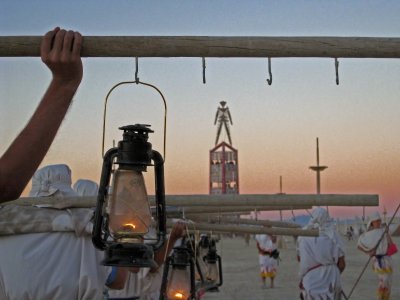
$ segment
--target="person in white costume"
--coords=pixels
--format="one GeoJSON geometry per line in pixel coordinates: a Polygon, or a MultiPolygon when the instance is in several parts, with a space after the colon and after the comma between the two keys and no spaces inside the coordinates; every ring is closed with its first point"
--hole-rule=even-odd
{"type": "Polygon", "coordinates": [[[378,276],[379,281],[377,291],[377,299],[382,300],[386,300],[390,299],[392,282],[393,263],[388,250],[389,245],[393,243],[389,233],[386,232],[386,228],[382,226],[382,220],[379,212],[375,212],[370,215],[367,227],[367,231],[360,236],[358,242],[358,249],[372,257],[372,266],[373,270],[378,276]]]}
{"type": "MultiPolygon", "coordinates": [[[[31,206],[6,205],[0,209],[0,300],[30,300],[34,299],[47,300],[69,300],[74,299],[85,300],[102,299],[104,285],[111,273],[110,267],[105,267],[101,265],[103,253],[95,249],[91,240],[91,233],[92,225],[90,221],[93,214],[93,209],[79,208],[72,208],[61,210],[50,208],[42,208],[31,206]]],[[[51,165],[38,170],[33,176],[30,196],[37,197],[56,197],[77,196],[71,187],[71,171],[67,165],[51,165]]],[[[120,270],[112,276],[113,280],[108,282],[110,287],[122,288],[126,278],[126,270],[120,270]]]]}
{"type": "Polygon", "coordinates": [[[91,180],[85,179],[79,179],[74,183],[73,188],[73,190],[80,196],[97,196],[99,187],[97,183],[91,180]]]}
{"type": "Polygon", "coordinates": [[[278,263],[277,262],[278,257],[274,254],[279,252],[277,252],[277,248],[275,243],[276,241],[276,237],[265,234],[258,234],[255,236],[256,244],[259,254],[260,275],[262,282],[262,287],[266,289],[266,278],[270,278],[270,287],[273,288],[274,286],[274,280],[276,276],[278,263]]]}
{"type": "Polygon", "coordinates": [[[345,270],[345,255],[343,242],[336,230],[334,222],[330,217],[326,209],[319,207],[312,210],[312,216],[306,228],[309,229],[313,228],[319,230],[319,237],[299,237],[297,243],[297,257],[300,264],[299,275],[300,279],[301,299],[310,300],[314,299],[329,300],[336,300],[341,299],[342,289],[340,274],[345,270]]]}

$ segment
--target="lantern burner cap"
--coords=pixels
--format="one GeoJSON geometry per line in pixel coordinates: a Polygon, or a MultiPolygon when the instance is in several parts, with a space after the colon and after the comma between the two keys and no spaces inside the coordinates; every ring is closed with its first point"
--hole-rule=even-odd
{"type": "Polygon", "coordinates": [[[115,244],[111,244],[105,251],[105,258],[101,264],[108,266],[127,267],[138,267],[140,268],[145,267],[152,268],[157,267],[157,263],[153,260],[154,253],[152,247],[148,245],[144,244],[134,244],[132,243],[128,244],[120,243],[115,244]]]}

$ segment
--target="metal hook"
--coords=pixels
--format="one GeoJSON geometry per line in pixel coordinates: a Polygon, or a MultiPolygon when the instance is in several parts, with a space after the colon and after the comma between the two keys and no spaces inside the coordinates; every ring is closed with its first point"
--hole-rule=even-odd
{"type": "Polygon", "coordinates": [[[268,84],[271,85],[272,83],[272,76],[271,63],[271,59],[272,58],[268,57],[268,65],[269,79],[267,79],[268,84]]]}
{"type": "Polygon", "coordinates": [[[206,65],[205,57],[202,57],[202,61],[203,73],[203,84],[207,83],[206,82],[206,77],[205,73],[206,65]]]}
{"type": "Polygon", "coordinates": [[[339,71],[338,73],[339,63],[338,58],[335,58],[335,64],[336,80],[336,85],[339,85],[339,71]]]}
{"type": "Polygon", "coordinates": [[[135,57],[135,64],[136,68],[135,73],[135,83],[138,84],[139,84],[138,69],[138,57],[135,57]]]}
{"type": "Polygon", "coordinates": [[[296,217],[293,210],[291,210],[292,218],[293,221],[296,221],[296,217]]]}

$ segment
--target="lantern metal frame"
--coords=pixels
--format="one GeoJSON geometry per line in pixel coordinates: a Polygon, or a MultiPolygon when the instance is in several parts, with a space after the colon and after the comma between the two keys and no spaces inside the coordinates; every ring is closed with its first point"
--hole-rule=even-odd
{"type": "Polygon", "coordinates": [[[167,289],[168,281],[168,276],[170,269],[170,267],[175,268],[185,268],[189,267],[190,275],[190,295],[188,299],[192,300],[196,300],[196,293],[195,270],[195,262],[193,254],[183,241],[181,246],[174,247],[172,255],[167,258],[164,264],[164,268],[159,300],[166,300],[167,289]]]}
{"type": "Polygon", "coordinates": [[[154,252],[164,245],[166,238],[166,213],[164,179],[164,161],[160,153],[151,149],[151,144],[147,141],[148,133],[153,132],[149,127],[150,125],[135,124],[121,127],[119,129],[124,130],[123,140],[118,143],[118,147],[112,148],[105,153],[103,160],[103,164],[96,209],[94,217],[94,225],[92,235],[92,241],[96,248],[105,251],[106,258],[103,262],[104,265],[108,265],[126,267],[155,267],[157,263],[153,260],[154,252]],[[155,193],[156,207],[157,229],[157,242],[148,244],[142,243],[126,243],[110,240],[110,234],[108,226],[108,217],[106,205],[109,193],[109,188],[112,170],[113,160],[123,169],[130,169],[140,171],[147,171],[147,166],[152,166],[151,161],[154,161],[155,177],[155,193]]]}
{"type": "MultiPolygon", "coordinates": [[[[209,287],[208,290],[222,286],[223,282],[222,265],[222,261],[221,257],[217,254],[216,243],[215,239],[210,239],[209,242],[208,253],[203,258],[203,259],[207,264],[216,264],[217,262],[218,268],[218,272],[219,282],[217,283],[213,283],[213,286],[209,287]]],[[[206,282],[208,281],[210,280],[206,280],[206,282]]]]}

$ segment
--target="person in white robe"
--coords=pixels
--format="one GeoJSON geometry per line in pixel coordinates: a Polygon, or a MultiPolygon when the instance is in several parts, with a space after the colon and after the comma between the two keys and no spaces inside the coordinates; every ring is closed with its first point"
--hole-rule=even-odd
{"type": "Polygon", "coordinates": [[[85,179],[79,179],[74,183],[73,188],[73,190],[80,196],[97,196],[99,187],[97,183],[91,180],[85,179]]]}
{"type": "Polygon", "coordinates": [[[313,228],[319,230],[319,237],[299,237],[297,241],[297,257],[300,264],[299,271],[300,285],[300,298],[306,300],[318,299],[325,300],[336,300],[341,299],[342,288],[340,274],[345,269],[345,255],[343,242],[336,230],[334,222],[330,217],[326,209],[319,207],[312,210],[312,216],[306,228],[309,229],[313,228]]]}
{"type": "Polygon", "coordinates": [[[274,280],[276,276],[278,263],[277,258],[273,253],[277,253],[276,237],[265,234],[258,234],[255,236],[256,244],[259,254],[260,275],[262,282],[262,287],[266,289],[266,279],[270,277],[270,287],[273,288],[274,286],[274,280]]]}
{"type": "Polygon", "coordinates": [[[367,231],[360,236],[358,240],[358,249],[372,257],[372,269],[377,274],[379,281],[377,291],[377,299],[382,300],[386,300],[390,299],[392,282],[393,262],[388,252],[388,248],[391,243],[393,243],[390,236],[385,227],[382,227],[382,220],[378,212],[375,212],[370,215],[367,227],[367,231]]]}
{"type": "MultiPolygon", "coordinates": [[[[102,266],[103,253],[95,249],[91,240],[92,225],[90,221],[93,214],[93,209],[78,208],[60,209],[27,206],[7,205],[0,208],[0,300],[30,300],[34,299],[47,300],[68,300],[75,299],[84,300],[103,299],[103,287],[110,274],[110,267],[102,266]]],[[[35,197],[56,197],[77,196],[71,187],[71,171],[67,165],[51,165],[38,170],[32,178],[32,188],[29,195],[35,197]]],[[[125,272],[118,272],[113,282],[108,282],[111,287],[123,288],[125,272]]]]}

